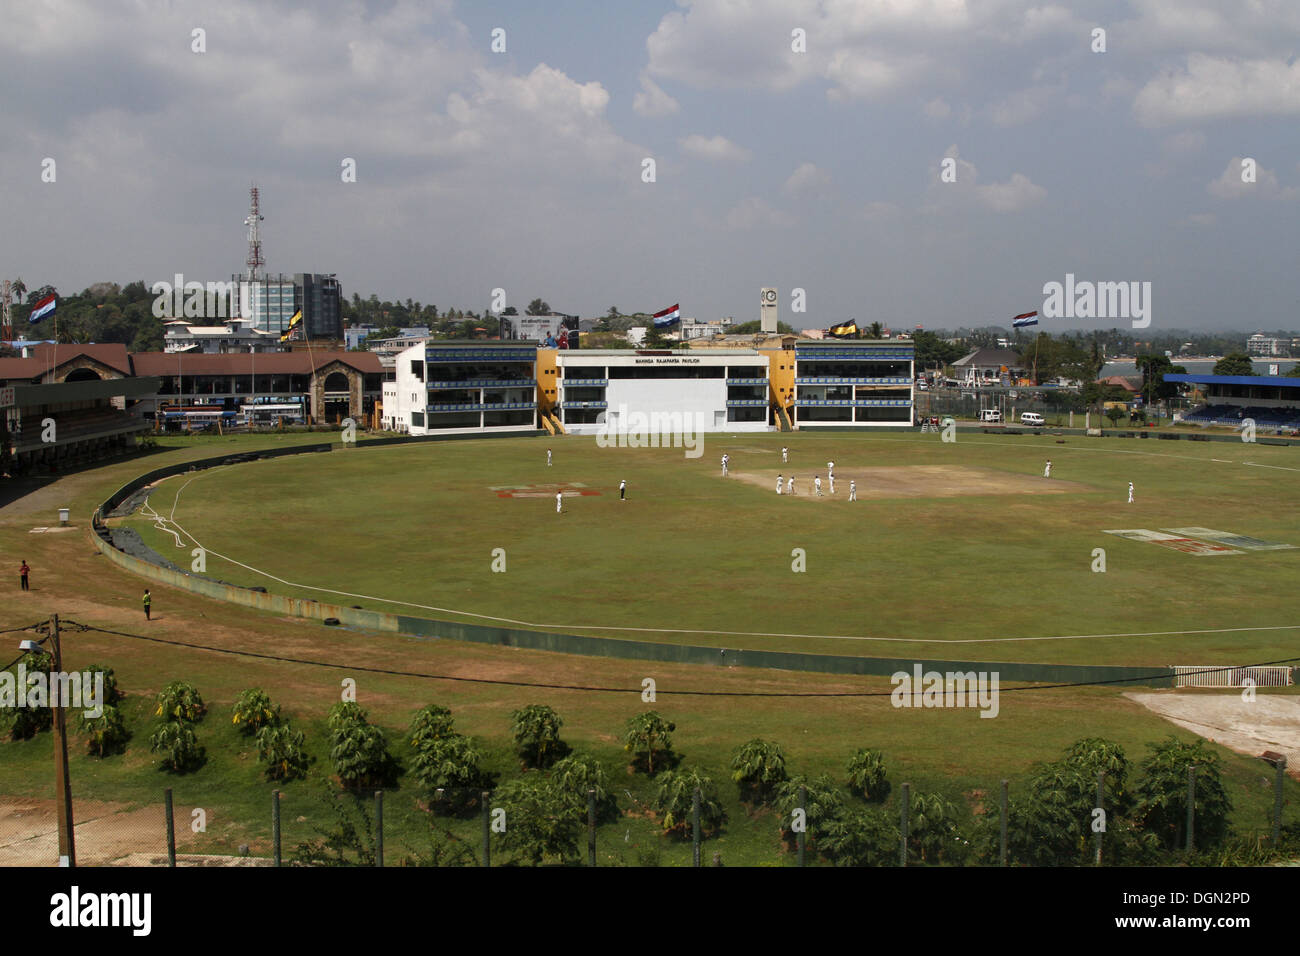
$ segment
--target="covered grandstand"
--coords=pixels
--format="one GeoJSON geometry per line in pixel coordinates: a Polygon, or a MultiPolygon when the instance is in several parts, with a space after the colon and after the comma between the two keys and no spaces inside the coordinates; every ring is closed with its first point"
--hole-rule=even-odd
{"type": "Polygon", "coordinates": [[[1287,434],[1300,432],[1300,378],[1277,376],[1244,376],[1189,374],[1166,374],[1163,380],[1197,387],[1205,393],[1206,402],[1182,416],[1182,421],[1193,424],[1238,427],[1247,419],[1253,420],[1256,430],[1287,434]]]}

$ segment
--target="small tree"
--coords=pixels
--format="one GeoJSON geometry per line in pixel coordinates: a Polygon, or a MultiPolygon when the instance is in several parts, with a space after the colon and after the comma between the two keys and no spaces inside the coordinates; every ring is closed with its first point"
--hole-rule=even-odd
{"type": "Polygon", "coordinates": [[[688,767],[663,772],[658,778],[659,786],[655,796],[653,808],[662,813],[662,827],[678,836],[689,836],[692,824],[693,795],[697,788],[701,791],[700,812],[700,823],[703,831],[716,832],[726,820],[726,813],[719,798],[716,786],[711,778],[701,772],[698,768],[688,767]]]}
{"type": "Polygon", "coordinates": [[[624,749],[633,755],[632,767],[653,776],[655,772],[655,754],[660,753],[660,769],[672,760],[671,734],[675,729],[675,724],[668,721],[655,711],[637,713],[628,721],[624,749]]]}
{"type": "Polygon", "coordinates": [[[87,737],[87,753],[92,756],[102,757],[123,751],[129,736],[119,709],[115,705],[105,704],[99,717],[87,717],[84,712],[78,715],[79,732],[87,737]]]}
{"type": "Polygon", "coordinates": [[[562,751],[566,749],[559,735],[563,721],[553,709],[546,705],[533,704],[512,712],[512,733],[517,751],[525,767],[544,769],[563,755],[562,751]]]}
{"type": "Polygon", "coordinates": [[[484,776],[479,766],[482,756],[469,737],[458,734],[451,735],[427,740],[418,749],[412,765],[412,771],[419,782],[432,795],[439,789],[449,792],[450,802],[447,806],[461,809],[474,805],[484,776]]]}
{"type": "Polygon", "coordinates": [[[783,842],[790,846],[795,844],[797,837],[794,827],[795,811],[801,809],[809,844],[820,846],[821,834],[829,823],[844,811],[844,799],[834,780],[827,773],[810,780],[801,774],[783,782],[777,790],[775,803],[783,842]],[[801,799],[801,787],[806,793],[806,799],[801,799]]]}
{"type": "Polygon", "coordinates": [[[204,747],[199,743],[193,725],[187,721],[175,720],[167,720],[161,724],[150,738],[150,751],[162,754],[161,767],[173,773],[183,773],[197,768],[203,764],[205,757],[204,747]]]}
{"type": "Polygon", "coordinates": [[[767,803],[771,801],[777,788],[788,779],[784,756],[780,747],[773,742],[755,738],[744,744],[735,751],[731,762],[732,778],[739,786],[742,799],[756,803],[767,803]]]}
{"type": "Polygon", "coordinates": [[[269,780],[286,781],[306,777],[310,759],[305,749],[303,732],[292,730],[287,722],[264,725],[257,734],[258,760],[267,764],[265,773],[269,780]]]}
{"type": "Polygon", "coordinates": [[[1105,410],[1105,414],[1112,424],[1117,424],[1124,414],[1124,409],[1116,405],[1111,405],[1113,406],[1105,410]]]}
{"type": "Polygon", "coordinates": [[[168,721],[176,721],[199,722],[206,712],[206,707],[198,690],[190,683],[183,681],[174,681],[165,686],[159,694],[156,715],[168,721]]]}
{"type": "Polygon", "coordinates": [[[501,837],[502,847],[512,853],[515,860],[538,866],[548,860],[565,863],[577,857],[582,826],[562,792],[539,774],[529,773],[504,785],[494,793],[494,807],[505,810],[505,829],[501,837]]]}
{"type": "Polygon", "coordinates": [[[45,674],[45,687],[49,687],[48,677],[53,664],[53,657],[44,651],[31,653],[27,658],[27,706],[0,707],[0,721],[7,726],[10,738],[15,741],[28,739],[43,731],[51,729],[53,722],[53,711],[48,705],[48,693],[43,703],[32,707],[32,690],[37,688],[38,674],[45,674]]]}
{"type": "Polygon", "coordinates": [[[454,732],[451,710],[435,704],[429,704],[417,711],[413,718],[410,729],[411,743],[418,750],[430,742],[452,736],[454,732]]]}
{"type": "Polygon", "coordinates": [[[114,670],[96,663],[86,666],[85,671],[91,674],[91,679],[93,683],[96,674],[103,674],[103,702],[104,706],[115,705],[123,699],[124,695],[119,689],[114,670]]]}
{"type": "Polygon", "coordinates": [[[1189,767],[1195,765],[1194,843],[1197,849],[1208,849],[1220,845],[1227,838],[1232,804],[1221,782],[1218,755],[1207,749],[1202,738],[1189,745],[1171,736],[1166,741],[1149,745],[1152,752],[1142,765],[1144,776],[1137,788],[1138,804],[1134,814],[1166,849],[1178,849],[1186,845],[1187,781],[1189,767]]]}
{"type": "Polygon", "coordinates": [[[281,719],[279,709],[265,692],[259,688],[252,688],[241,693],[233,708],[232,724],[237,725],[244,736],[255,736],[265,727],[279,723],[281,719]]]}
{"type": "Polygon", "coordinates": [[[596,814],[598,822],[608,822],[618,817],[619,813],[616,799],[611,791],[605,770],[594,756],[584,753],[575,753],[555,763],[551,771],[551,781],[580,819],[585,822],[588,802],[588,791],[595,790],[596,814]]]}
{"type": "Polygon", "coordinates": [[[916,792],[912,796],[909,812],[909,852],[917,854],[923,862],[961,864],[969,854],[970,843],[960,832],[957,822],[957,807],[939,794],[916,792]]]}
{"type": "Polygon", "coordinates": [[[843,810],[819,826],[816,844],[818,849],[825,857],[838,866],[888,866],[897,864],[899,841],[898,822],[883,808],[873,807],[867,808],[858,807],[843,810]]]}
{"type": "Polygon", "coordinates": [[[331,730],[331,760],[344,786],[359,788],[381,786],[394,777],[397,767],[388,749],[386,737],[380,729],[368,724],[365,712],[354,702],[342,702],[332,707],[327,721],[331,730]]]}
{"type": "Polygon", "coordinates": [[[891,785],[887,779],[883,756],[880,752],[864,748],[857,751],[848,764],[848,783],[850,791],[868,802],[883,803],[891,791],[891,785]]]}

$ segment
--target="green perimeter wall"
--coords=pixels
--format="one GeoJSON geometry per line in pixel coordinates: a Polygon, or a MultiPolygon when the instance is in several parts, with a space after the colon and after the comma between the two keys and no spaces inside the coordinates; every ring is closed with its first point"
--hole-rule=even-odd
{"type": "MultiPolygon", "coordinates": [[[[184,462],[147,472],[124,485],[97,508],[92,517],[92,537],[101,553],[131,573],[207,597],[268,612],[320,620],[336,618],[341,626],[356,629],[608,658],[730,667],[749,667],[834,674],[888,676],[900,671],[911,673],[916,660],[736,649],[623,640],[442,621],[295,598],[230,585],[185,572],[174,571],[124,553],[114,546],[102,518],[139,489],[164,478],[214,466],[302,453],[339,452],[356,455],[361,448],[472,436],[434,436],[370,440],[347,450],[331,444],[313,444],[184,462]]],[[[1164,687],[1174,687],[1174,670],[1167,666],[1138,667],[1103,665],[1047,664],[936,659],[920,661],[925,671],[998,672],[1000,681],[1051,683],[1112,683],[1164,687]]]]}

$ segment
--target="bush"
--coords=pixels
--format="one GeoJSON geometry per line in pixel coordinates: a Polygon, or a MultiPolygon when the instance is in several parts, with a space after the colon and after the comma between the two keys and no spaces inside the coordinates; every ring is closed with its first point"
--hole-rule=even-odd
{"type": "Polygon", "coordinates": [[[670,734],[675,730],[675,724],[667,721],[657,712],[650,711],[637,714],[628,721],[624,749],[633,755],[632,767],[653,776],[655,772],[655,760],[658,752],[660,769],[672,764],[673,756],[670,734]]]}
{"type": "Polygon", "coordinates": [[[161,765],[164,769],[176,773],[183,773],[197,768],[203,764],[205,757],[205,750],[198,740],[192,724],[183,721],[169,720],[161,724],[150,738],[151,751],[163,754],[161,765]]]}
{"type": "Polygon", "coordinates": [[[1152,752],[1143,765],[1144,776],[1137,789],[1138,800],[1135,815],[1166,849],[1180,849],[1186,845],[1187,778],[1188,766],[1195,765],[1194,843],[1197,850],[1209,850],[1222,844],[1228,835],[1232,805],[1220,779],[1218,755],[1207,749],[1202,738],[1188,745],[1171,736],[1167,741],[1149,745],[1152,752]]]}
{"type": "Polygon", "coordinates": [[[868,749],[860,749],[850,760],[848,767],[848,783],[850,791],[868,802],[883,803],[891,792],[891,785],[887,779],[883,753],[868,749]]]}
{"type": "Polygon", "coordinates": [[[788,779],[783,752],[778,745],[770,741],[755,738],[744,744],[735,751],[731,762],[732,778],[739,786],[742,800],[758,803],[769,803],[775,794],[776,788],[788,779]]]}
{"type": "MultiPolygon", "coordinates": [[[[26,658],[26,670],[28,689],[33,688],[37,673],[45,673],[47,692],[45,700],[46,706],[30,706],[18,707],[16,699],[13,706],[0,707],[0,720],[6,727],[10,738],[15,741],[29,739],[38,733],[51,729],[53,722],[53,710],[48,706],[48,676],[54,660],[51,655],[42,651],[30,653],[26,658]]],[[[17,691],[17,673],[15,669],[15,690],[17,691]]]]}
{"type": "Polygon", "coordinates": [[[248,736],[258,735],[264,727],[276,725],[281,721],[279,707],[273,704],[269,695],[259,688],[252,688],[241,693],[233,708],[232,723],[239,727],[241,734],[248,736]]]}
{"type": "Polygon", "coordinates": [[[557,762],[551,770],[551,780],[582,822],[586,821],[589,790],[595,790],[596,814],[597,823],[606,823],[618,818],[619,812],[616,799],[610,791],[608,779],[604,769],[593,755],[582,753],[575,753],[557,762]]]}
{"type": "Polygon", "coordinates": [[[819,828],[816,847],[825,857],[838,866],[868,866],[875,867],[897,865],[900,841],[897,821],[886,810],[876,807],[858,808],[841,811],[819,828]]]}
{"type": "Polygon", "coordinates": [[[267,764],[265,773],[269,780],[286,781],[306,777],[310,759],[305,749],[303,732],[293,731],[288,723],[264,724],[257,736],[258,760],[267,764]]]}
{"type": "Polygon", "coordinates": [[[364,722],[343,723],[331,735],[332,746],[330,756],[336,772],[345,786],[353,788],[374,788],[384,786],[396,776],[397,766],[389,750],[386,738],[382,730],[364,722]]]}
{"type": "Polygon", "coordinates": [[[412,772],[421,785],[428,791],[432,800],[436,790],[442,789],[446,792],[444,798],[449,801],[444,807],[463,809],[476,803],[483,780],[483,774],[479,767],[482,756],[469,737],[458,734],[427,739],[417,751],[412,766],[412,772]]]}
{"type": "Polygon", "coordinates": [[[501,846],[512,854],[513,861],[539,865],[549,859],[563,864],[577,859],[583,826],[572,812],[572,808],[561,790],[539,774],[530,773],[499,788],[494,795],[494,807],[505,810],[505,829],[500,838],[501,846]]]}
{"type": "Polygon", "coordinates": [[[321,803],[326,815],[334,817],[334,825],[331,829],[314,828],[321,838],[310,842],[299,844],[292,853],[293,864],[305,866],[353,866],[374,867],[377,861],[377,842],[368,800],[353,794],[337,792],[328,783],[322,783],[320,794],[321,803]]]}
{"type": "Polygon", "coordinates": [[[559,733],[563,721],[550,706],[533,704],[512,712],[512,733],[517,751],[525,767],[544,769],[563,756],[567,749],[560,738],[559,733]]]}
{"type": "Polygon", "coordinates": [[[117,707],[110,704],[105,704],[99,717],[86,717],[84,712],[78,715],[79,732],[87,736],[87,753],[92,756],[102,757],[125,750],[125,745],[129,737],[122,715],[117,707]]]}
{"type": "Polygon", "coordinates": [[[774,806],[778,814],[782,840],[791,848],[796,844],[797,835],[793,828],[795,809],[803,809],[808,838],[807,845],[819,845],[820,837],[826,826],[844,810],[844,799],[835,782],[829,775],[823,774],[811,780],[801,775],[789,779],[777,788],[774,806]],[[806,788],[806,799],[801,801],[800,788],[806,788]]]}
{"type": "Polygon", "coordinates": [[[175,681],[165,686],[158,696],[158,707],[155,714],[168,721],[176,721],[199,722],[206,712],[206,707],[199,692],[192,684],[184,681],[175,681]]]}
{"type": "Polygon", "coordinates": [[[653,804],[654,809],[662,813],[662,827],[678,836],[687,836],[691,832],[693,795],[697,788],[701,791],[700,814],[700,825],[703,832],[717,832],[726,820],[726,812],[722,805],[714,782],[696,767],[665,771],[659,778],[659,785],[653,804]]]}
{"type": "Polygon", "coordinates": [[[908,838],[909,856],[914,854],[924,863],[963,864],[970,854],[970,843],[959,830],[957,822],[958,814],[956,806],[940,795],[917,792],[912,795],[908,818],[908,838]]]}

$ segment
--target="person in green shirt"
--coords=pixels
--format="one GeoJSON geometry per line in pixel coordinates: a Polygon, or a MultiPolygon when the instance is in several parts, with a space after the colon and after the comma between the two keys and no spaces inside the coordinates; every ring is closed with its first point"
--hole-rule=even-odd
{"type": "Polygon", "coordinates": [[[144,612],[147,620],[151,620],[151,597],[149,589],[145,589],[142,600],[144,612]]]}

